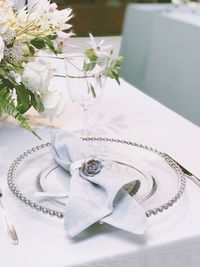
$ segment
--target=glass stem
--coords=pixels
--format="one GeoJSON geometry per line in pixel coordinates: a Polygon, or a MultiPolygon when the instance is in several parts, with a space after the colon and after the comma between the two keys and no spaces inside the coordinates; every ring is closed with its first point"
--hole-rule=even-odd
{"type": "Polygon", "coordinates": [[[83,135],[87,135],[87,132],[88,128],[87,130],[88,122],[88,109],[87,105],[84,105],[83,110],[83,135]]]}

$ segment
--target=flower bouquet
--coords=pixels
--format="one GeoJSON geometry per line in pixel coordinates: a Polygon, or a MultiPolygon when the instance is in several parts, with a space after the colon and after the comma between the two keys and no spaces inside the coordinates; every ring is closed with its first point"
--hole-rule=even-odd
{"type": "MultiPolygon", "coordinates": [[[[28,120],[24,114],[32,107],[42,115],[55,116],[59,115],[62,111],[64,104],[61,92],[54,90],[49,90],[49,82],[54,75],[54,68],[40,58],[38,60],[38,53],[42,50],[48,53],[52,53],[56,55],[65,53],[69,48],[68,39],[75,34],[69,29],[73,26],[67,23],[73,17],[71,8],[58,10],[57,5],[47,0],[39,1],[34,5],[29,4],[21,9],[15,8],[10,1],[0,1],[0,115],[4,112],[8,114],[20,122],[21,126],[32,133],[37,136],[35,132],[31,127],[28,120]],[[48,110],[52,103],[56,109],[48,110]]],[[[106,51],[111,48],[107,46],[102,46],[103,42],[96,43],[92,35],[90,35],[90,48],[84,52],[88,59],[87,64],[82,67],[89,71],[94,67],[92,62],[97,59],[103,57],[108,57],[109,61],[107,71],[107,75],[116,79],[119,83],[118,74],[121,58],[112,59],[112,50],[106,51]]]]}

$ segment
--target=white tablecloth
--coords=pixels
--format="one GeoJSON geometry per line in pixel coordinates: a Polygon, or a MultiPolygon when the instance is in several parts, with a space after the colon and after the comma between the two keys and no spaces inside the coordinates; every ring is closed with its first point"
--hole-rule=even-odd
{"type": "MultiPolygon", "coordinates": [[[[14,224],[17,230],[20,242],[18,246],[12,246],[4,230],[0,226],[0,265],[4,267],[16,267],[20,266],[39,267],[82,267],[86,266],[93,267],[162,267],[196,267],[200,265],[200,256],[199,252],[200,240],[200,211],[199,207],[200,199],[200,189],[189,181],[183,198],[173,207],[166,212],[149,219],[150,226],[144,236],[135,236],[129,233],[115,229],[106,225],[95,226],[75,239],[68,238],[61,221],[43,215],[27,207],[13,196],[6,184],[6,174],[9,166],[18,154],[39,143],[37,139],[13,123],[6,121],[0,126],[0,185],[3,186],[5,195],[4,202],[10,213],[14,224]]],[[[99,105],[92,109],[89,114],[90,122],[100,121],[105,130],[107,124],[109,127],[106,131],[114,137],[119,137],[132,140],[150,145],[168,153],[190,170],[200,177],[200,167],[199,163],[200,153],[200,129],[191,123],[163,106],[124,81],[119,88],[115,82],[108,80],[103,100],[99,105]]],[[[80,121],[80,110],[75,108],[68,99],[65,113],[54,123],[72,131],[77,128],[80,121]]],[[[48,138],[48,129],[38,129],[38,133],[42,136],[44,143],[48,138]]],[[[64,81],[55,82],[55,86],[64,87],[64,81]]]]}
{"type": "Polygon", "coordinates": [[[198,125],[200,125],[200,107],[199,103],[200,95],[200,77],[199,73],[200,65],[200,55],[199,51],[200,43],[200,13],[193,13],[186,9],[177,9],[168,4],[130,4],[127,9],[121,48],[121,53],[124,57],[122,73],[124,79],[143,91],[198,125]]]}

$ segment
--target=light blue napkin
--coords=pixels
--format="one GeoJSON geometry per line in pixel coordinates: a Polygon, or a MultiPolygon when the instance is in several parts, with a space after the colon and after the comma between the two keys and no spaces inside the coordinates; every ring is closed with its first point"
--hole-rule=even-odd
{"type": "Polygon", "coordinates": [[[86,154],[86,151],[89,151],[89,144],[87,144],[78,138],[62,130],[58,130],[54,136],[52,141],[52,145],[54,157],[57,163],[71,173],[71,176],[69,192],[69,197],[66,202],[65,210],[64,225],[70,237],[74,237],[93,224],[99,221],[105,222],[113,226],[130,232],[136,234],[143,234],[147,227],[147,219],[144,210],[141,205],[134,200],[123,188],[123,186],[137,179],[137,177],[131,177],[127,176],[122,178],[117,173],[112,171],[112,168],[107,168],[101,160],[86,154]],[[89,158],[97,161],[101,161],[102,167],[100,171],[96,174],[94,176],[80,175],[80,169],[85,161],[89,158]]]}

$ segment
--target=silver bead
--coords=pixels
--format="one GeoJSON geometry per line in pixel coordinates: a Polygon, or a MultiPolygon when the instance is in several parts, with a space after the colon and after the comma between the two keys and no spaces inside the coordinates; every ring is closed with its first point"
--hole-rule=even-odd
{"type": "Polygon", "coordinates": [[[14,183],[11,187],[10,185],[10,189],[13,191],[17,188],[15,186],[14,183]]]}
{"type": "Polygon", "coordinates": [[[184,188],[182,186],[180,189],[181,196],[184,191],[184,188]]]}
{"type": "Polygon", "coordinates": [[[164,209],[163,206],[159,207],[158,210],[159,212],[163,212],[164,209]]]}
{"type": "Polygon", "coordinates": [[[64,215],[60,212],[56,212],[56,216],[61,219],[61,217],[62,219],[64,215]]]}
{"type": "Polygon", "coordinates": [[[167,204],[164,204],[163,207],[163,209],[167,210],[169,207],[167,204]]]}
{"type": "Polygon", "coordinates": [[[35,208],[35,203],[31,202],[30,205],[30,207],[35,208]]]}
{"type": "Polygon", "coordinates": [[[41,211],[41,206],[40,205],[36,205],[36,209],[37,211],[41,211]]]}
{"type": "Polygon", "coordinates": [[[49,213],[47,212],[49,211],[45,208],[42,208],[42,212],[45,214],[49,213]]]}
{"type": "Polygon", "coordinates": [[[152,210],[148,210],[146,213],[146,216],[149,217],[152,215],[152,210]]]}
{"type": "Polygon", "coordinates": [[[155,215],[159,212],[158,211],[157,209],[153,209],[152,212],[153,215],[155,215]]]}
{"type": "Polygon", "coordinates": [[[52,217],[53,216],[55,215],[55,211],[51,210],[50,209],[49,213],[52,217]]]}
{"type": "Polygon", "coordinates": [[[26,205],[30,205],[30,200],[27,200],[26,198],[25,203],[26,205]]]}

